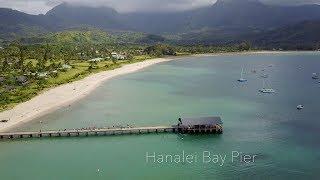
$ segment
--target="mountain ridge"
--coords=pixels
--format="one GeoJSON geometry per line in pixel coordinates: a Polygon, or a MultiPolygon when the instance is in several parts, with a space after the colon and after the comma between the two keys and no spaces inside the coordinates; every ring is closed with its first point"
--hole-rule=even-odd
{"type": "MultiPolygon", "coordinates": [[[[292,25],[307,21],[315,21],[320,20],[320,5],[283,6],[267,5],[257,0],[220,0],[211,6],[203,7],[191,10],[175,12],[146,12],[120,13],[112,8],[106,7],[95,7],[75,6],[65,3],[58,5],[44,15],[31,15],[10,9],[0,8],[0,38],[5,39],[14,39],[17,37],[32,35],[43,34],[50,32],[56,32],[81,28],[95,28],[107,31],[130,31],[169,36],[172,35],[178,35],[183,38],[188,38],[195,42],[207,42],[211,44],[218,43],[227,43],[234,42],[244,37],[251,37],[261,33],[270,32],[276,33],[275,29],[278,29],[283,27],[288,28],[292,25]]],[[[314,33],[313,31],[308,31],[314,33]]]]}

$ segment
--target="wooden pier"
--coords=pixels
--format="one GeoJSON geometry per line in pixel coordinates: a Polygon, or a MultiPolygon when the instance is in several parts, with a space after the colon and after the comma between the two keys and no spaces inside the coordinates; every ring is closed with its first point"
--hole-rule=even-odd
{"type": "Polygon", "coordinates": [[[181,127],[175,126],[157,126],[155,127],[138,127],[134,128],[130,127],[126,128],[116,128],[84,129],[52,131],[50,131],[16,132],[0,133],[0,140],[16,139],[37,138],[63,137],[78,137],[99,136],[125,135],[135,134],[139,134],[162,133],[174,133],[205,134],[222,134],[222,127],[218,129],[216,128],[190,128],[187,130],[182,129],[181,127]]]}
{"type": "Polygon", "coordinates": [[[62,137],[76,137],[99,136],[124,135],[135,134],[163,133],[170,133],[193,134],[222,134],[223,132],[222,122],[220,117],[203,117],[201,118],[179,118],[179,121],[177,125],[169,126],[140,127],[133,127],[105,128],[85,128],[79,129],[51,131],[23,132],[16,132],[0,133],[0,140],[11,139],[39,138],[62,137]]]}
{"type": "Polygon", "coordinates": [[[138,134],[159,133],[172,133],[177,132],[177,129],[173,127],[165,126],[158,126],[156,127],[148,127],[126,128],[112,128],[90,129],[68,130],[58,131],[54,131],[22,132],[18,132],[0,133],[0,140],[11,139],[22,139],[29,138],[60,137],[76,137],[97,136],[102,136],[121,135],[138,134]]]}

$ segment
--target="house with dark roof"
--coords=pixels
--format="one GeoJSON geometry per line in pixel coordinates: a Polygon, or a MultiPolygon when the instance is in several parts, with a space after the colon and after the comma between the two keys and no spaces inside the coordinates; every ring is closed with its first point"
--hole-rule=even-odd
{"type": "Polygon", "coordinates": [[[197,134],[197,133],[216,134],[222,134],[223,132],[223,123],[221,119],[221,117],[201,117],[199,118],[179,118],[178,120],[178,124],[174,127],[179,130],[177,131],[180,133],[197,134]]]}
{"type": "Polygon", "coordinates": [[[18,76],[17,75],[16,80],[20,85],[26,85],[28,82],[28,78],[26,76],[20,75],[22,76],[18,76]]]}

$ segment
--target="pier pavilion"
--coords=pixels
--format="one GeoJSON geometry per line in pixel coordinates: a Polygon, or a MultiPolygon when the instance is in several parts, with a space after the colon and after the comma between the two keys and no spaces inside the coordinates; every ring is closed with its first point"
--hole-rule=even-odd
{"type": "Polygon", "coordinates": [[[199,118],[179,118],[178,123],[179,124],[175,126],[179,133],[198,134],[196,133],[215,134],[222,134],[223,132],[223,123],[220,117],[201,117],[199,118]]]}

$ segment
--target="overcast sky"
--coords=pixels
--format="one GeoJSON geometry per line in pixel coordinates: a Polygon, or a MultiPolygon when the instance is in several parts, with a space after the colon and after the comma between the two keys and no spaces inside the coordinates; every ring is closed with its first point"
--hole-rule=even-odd
{"type": "MultiPolygon", "coordinates": [[[[43,14],[57,5],[63,2],[65,2],[77,5],[94,6],[106,6],[115,8],[119,12],[147,11],[162,11],[166,10],[168,11],[179,10],[183,10],[195,8],[203,6],[207,6],[211,4],[215,3],[216,0],[0,0],[0,7],[10,8],[25,12],[31,14],[43,14]]],[[[315,3],[320,4],[320,0],[259,0],[265,3],[269,3],[287,5],[306,4],[310,4],[315,3]]]]}

